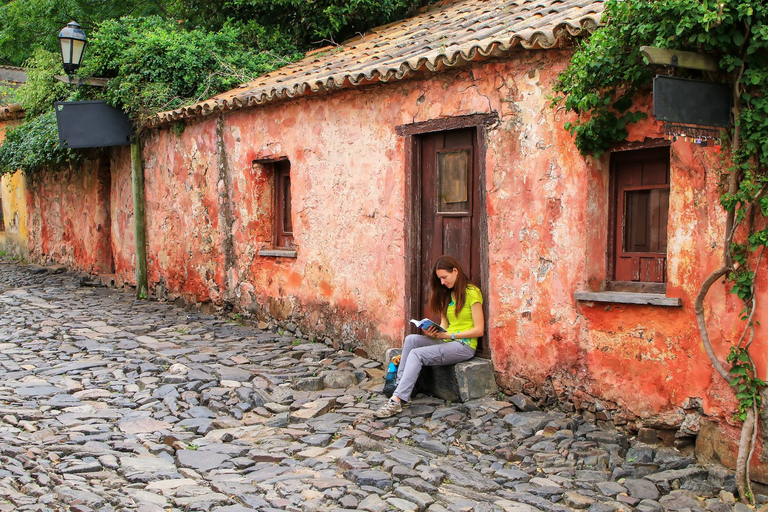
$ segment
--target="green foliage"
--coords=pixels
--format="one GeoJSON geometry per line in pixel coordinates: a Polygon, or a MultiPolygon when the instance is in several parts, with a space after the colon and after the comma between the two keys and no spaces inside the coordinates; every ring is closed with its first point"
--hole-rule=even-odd
{"type": "Polygon", "coordinates": [[[0,18],[3,22],[0,26],[0,63],[21,66],[30,57],[36,48],[44,47],[51,51],[56,49],[58,31],[70,21],[66,15],[72,6],[72,2],[65,0],[27,0],[5,2],[0,8],[0,18]]]}
{"type": "Polygon", "coordinates": [[[202,27],[212,30],[218,30],[227,25],[241,28],[252,47],[285,54],[294,51],[301,51],[330,42],[339,42],[373,27],[405,17],[416,8],[433,2],[434,0],[233,0],[222,2],[209,2],[198,0],[176,0],[172,10],[191,27],[202,27]]]}
{"type": "Polygon", "coordinates": [[[92,42],[84,74],[112,77],[105,92],[105,99],[113,105],[124,108],[132,117],[141,121],[159,111],[172,109],[201,100],[255,78],[259,74],[274,69],[279,63],[267,54],[250,52],[241,42],[241,33],[234,28],[226,27],[216,33],[200,29],[186,30],[178,23],[158,17],[137,18],[125,17],[118,20],[107,20],[89,38],[92,42]]]}
{"type": "Polygon", "coordinates": [[[25,110],[25,122],[18,126],[8,129],[6,138],[0,146],[0,175],[21,171],[27,176],[45,169],[52,169],[75,162],[79,157],[77,152],[59,148],[58,133],[53,105],[55,101],[69,99],[81,99],[82,94],[72,90],[70,86],[55,79],[54,75],[60,72],[61,63],[59,55],[38,48],[27,63],[28,80],[26,84],[15,91],[15,100],[21,103],[25,110]]]}
{"type": "Polygon", "coordinates": [[[736,390],[738,403],[738,408],[735,418],[743,421],[746,419],[747,411],[756,406],[760,410],[762,399],[760,392],[766,386],[765,382],[755,376],[754,368],[748,352],[745,348],[733,346],[726,360],[732,365],[729,372],[733,377],[730,382],[731,386],[736,390]]]}
{"type": "Polygon", "coordinates": [[[0,175],[12,173],[18,170],[22,171],[26,176],[45,169],[56,169],[70,164],[78,160],[78,154],[71,150],[66,150],[59,148],[58,134],[54,110],[50,111],[36,117],[31,118],[20,126],[7,130],[6,137],[0,148],[0,175]]]}
{"type": "Polygon", "coordinates": [[[132,14],[137,16],[159,14],[167,11],[166,0],[14,0],[0,2],[0,39],[0,64],[7,64],[21,66],[31,57],[36,49],[41,48],[53,52],[58,52],[58,33],[66,24],[74,19],[87,31],[103,20],[112,19],[128,14],[132,14]]]}
{"type": "Polygon", "coordinates": [[[61,67],[61,59],[60,55],[38,48],[26,63],[27,75],[27,83],[17,91],[17,98],[24,108],[26,117],[33,117],[51,111],[54,102],[67,98],[72,91],[69,85],[54,79],[55,75],[62,74],[61,67]]]}
{"type": "Polygon", "coordinates": [[[18,102],[18,92],[17,88],[6,82],[0,80],[0,105],[6,105],[18,102]]]}

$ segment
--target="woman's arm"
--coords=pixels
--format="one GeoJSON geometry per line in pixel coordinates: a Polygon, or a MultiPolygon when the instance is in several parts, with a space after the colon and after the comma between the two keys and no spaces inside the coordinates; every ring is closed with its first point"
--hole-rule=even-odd
{"type": "MultiPolygon", "coordinates": [[[[457,338],[474,338],[483,336],[484,332],[484,316],[482,302],[476,302],[471,307],[471,311],[473,322],[473,328],[455,334],[457,338]]],[[[433,338],[440,339],[447,339],[451,338],[451,334],[446,332],[437,332],[434,327],[429,331],[427,331],[427,335],[433,338]]],[[[446,329],[448,326],[447,319],[443,316],[441,319],[441,323],[446,329]]]]}
{"type": "Polygon", "coordinates": [[[471,306],[471,311],[473,322],[473,328],[456,334],[457,337],[466,338],[475,338],[483,336],[485,331],[484,322],[483,306],[481,302],[476,302],[471,306]]]}

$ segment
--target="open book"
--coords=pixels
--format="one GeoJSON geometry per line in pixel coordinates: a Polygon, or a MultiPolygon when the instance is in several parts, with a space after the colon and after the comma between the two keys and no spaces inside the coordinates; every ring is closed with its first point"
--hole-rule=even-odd
{"type": "Polygon", "coordinates": [[[414,319],[410,320],[411,323],[420,328],[426,330],[430,328],[431,326],[435,326],[439,332],[447,332],[447,330],[440,325],[436,323],[429,319],[425,318],[420,321],[414,319]]]}

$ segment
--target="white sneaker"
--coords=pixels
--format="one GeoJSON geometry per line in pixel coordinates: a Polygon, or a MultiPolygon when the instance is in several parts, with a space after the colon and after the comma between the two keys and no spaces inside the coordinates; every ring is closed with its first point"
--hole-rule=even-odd
{"type": "Polygon", "coordinates": [[[375,417],[380,418],[388,418],[400,413],[403,410],[400,402],[393,400],[388,400],[385,404],[374,413],[375,417]]]}

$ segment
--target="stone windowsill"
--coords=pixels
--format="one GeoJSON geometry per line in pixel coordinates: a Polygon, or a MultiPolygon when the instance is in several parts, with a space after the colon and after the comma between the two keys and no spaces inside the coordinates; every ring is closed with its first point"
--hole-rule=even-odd
{"type": "Polygon", "coordinates": [[[279,249],[262,249],[258,253],[259,256],[272,257],[297,258],[297,250],[279,249]]]}
{"type": "Polygon", "coordinates": [[[668,297],[664,294],[627,292],[604,291],[600,292],[574,292],[574,299],[578,301],[593,302],[604,302],[626,304],[634,304],[660,306],[678,307],[682,306],[682,299],[678,298],[668,297]]]}

